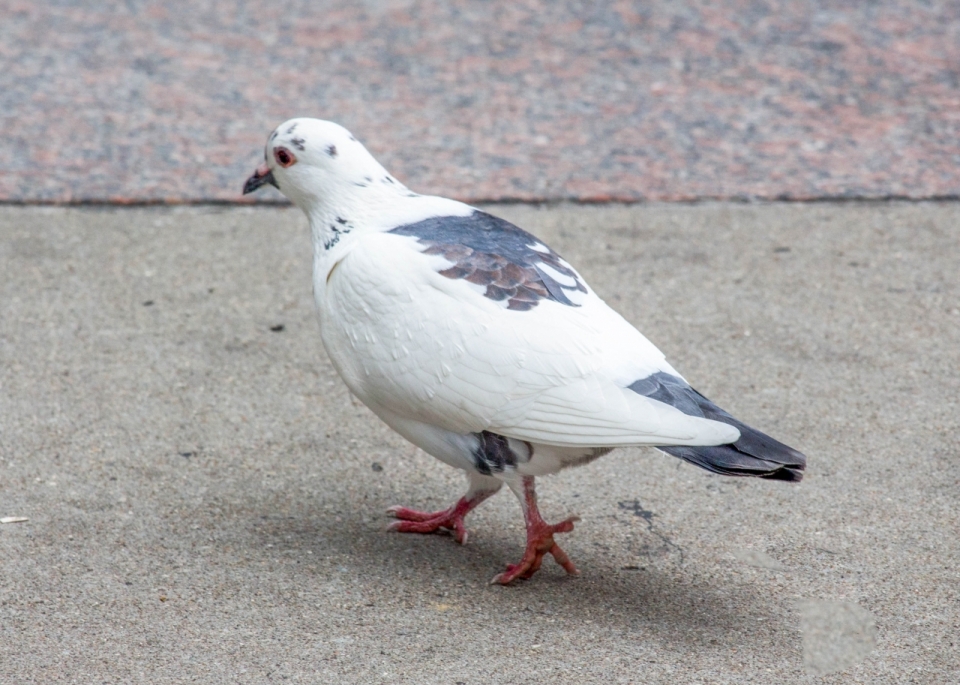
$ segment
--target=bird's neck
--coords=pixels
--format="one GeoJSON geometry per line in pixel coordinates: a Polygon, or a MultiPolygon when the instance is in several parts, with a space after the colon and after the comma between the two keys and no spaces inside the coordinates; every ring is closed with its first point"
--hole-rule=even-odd
{"type": "Polygon", "coordinates": [[[460,202],[439,197],[418,195],[397,182],[394,183],[340,188],[340,192],[333,192],[303,208],[308,217],[312,234],[315,256],[320,257],[351,241],[355,237],[364,233],[388,231],[400,226],[439,216],[467,216],[475,209],[460,202]]]}
{"type": "Polygon", "coordinates": [[[369,185],[365,187],[347,187],[339,188],[310,204],[302,207],[309,220],[314,246],[316,252],[328,252],[338,245],[349,236],[371,230],[383,230],[381,216],[402,198],[398,190],[409,193],[403,186],[380,188],[369,185]]]}

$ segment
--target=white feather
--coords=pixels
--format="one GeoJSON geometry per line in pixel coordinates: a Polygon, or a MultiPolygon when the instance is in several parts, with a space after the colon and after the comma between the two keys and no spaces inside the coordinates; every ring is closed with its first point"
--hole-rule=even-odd
{"type": "Polygon", "coordinates": [[[650,342],[591,292],[580,308],[545,300],[529,311],[512,311],[477,292],[469,283],[442,277],[409,238],[383,233],[369,233],[353,238],[354,246],[333,272],[318,302],[325,348],[351,390],[375,411],[460,434],[487,430],[518,439],[554,446],[616,446],[657,444],[720,444],[737,439],[737,430],[725,424],[691,416],[625,389],[630,382],[660,371],[676,374],[650,342]]]}
{"type": "MultiPolygon", "coordinates": [[[[424,254],[416,238],[387,233],[392,229],[436,217],[467,217],[476,210],[456,201],[412,193],[393,178],[347,130],[335,124],[312,119],[292,119],[277,128],[267,145],[267,162],[276,183],[308,216],[314,241],[314,296],[320,314],[322,338],[330,359],[352,392],[400,434],[447,463],[471,470],[476,438],[470,434],[486,430],[537,445],[532,461],[517,468],[528,473],[546,473],[596,453],[593,448],[633,445],[713,445],[735,441],[740,435],[733,426],[691,416],[626,389],[629,384],[660,371],[679,376],[659,350],[587,288],[586,294],[574,286],[584,282],[541,262],[535,267],[562,286],[573,307],[543,297],[531,310],[515,311],[484,295],[487,288],[437,273],[451,264],[441,256],[424,254]],[[285,167],[272,162],[275,145],[296,151],[297,163],[285,167]]],[[[528,248],[547,256],[552,251],[534,238],[528,248]]]]}

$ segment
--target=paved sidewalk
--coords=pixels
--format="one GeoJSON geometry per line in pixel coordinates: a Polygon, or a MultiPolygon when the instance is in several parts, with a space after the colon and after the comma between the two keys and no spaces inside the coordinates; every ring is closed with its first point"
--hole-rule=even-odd
{"type": "Polygon", "coordinates": [[[705,198],[960,197],[960,3],[881,0],[842,3],[806,0],[591,2],[548,0],[384,0],[346,3],[322,0],[163,2],[143,0],[91,0],[62,3],[0,0],[0,201],[237,201],[239,182],[259,160],[267,134],[292,116],[317,116],[347,125],[404,183],[466,200],[665,200],[705,198]]]}
{"type": "Polygon", "coordinates": [[[806,452],[810,472],[799,486],[716,477],[651,450],[627,449],[542,482],[543,513],[552,519],[577,512],[584,520],[563,544],[584,574],[570,580],[549,560],[534,579],[503,589],[485,583],[522,552],[520,508],[510,495],[498,495],[469,518],[470,543],[461,549],[447,536],[405,536],[383,532],[387,505],[444,506],[461,493],[461,476],[407,445],[349,397],[322,352],[311,300],[309,239],[298,211],[261,208],[102,209],[0,208],[0,517],[27,517],[27,522],[0,524],[0,684],[17,683],[575,683],[956,683],[960,667],[960,479],[960,279],[957,272],[958,204],[858,204],[491,208],[542,236],[578,267],[599,293],[650,336],[699,389],[744,419],[806,452]]]}

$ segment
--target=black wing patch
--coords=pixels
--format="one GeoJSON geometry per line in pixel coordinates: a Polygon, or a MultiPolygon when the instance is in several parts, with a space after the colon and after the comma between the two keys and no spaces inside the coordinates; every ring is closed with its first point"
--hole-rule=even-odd
{"type": "Polygon", "coordinates": [[[717,421],[734,426],[741,432],[740,438],[734,443],[716,446],[661,446],[661,450],[713,472],[728,475],[749,476],[797,482],[801,481],[807,460],[803,454],[756,430],[739,421],[702,395],[680,378],[664,372],[659,372],[635,382],[627,387],[639,394],[675,407],[685,414],[717,421]]]}
{"type": "Polygon", "coordinates": [[[477,210],[472,215],[461,217],[437,217],[398,227],[389,232],[395,234],[416,237],[419,243],[426,246],[424,253],[441,255],[454,265],[438,273],[448,278],[461,279],[486,287],[485,296],[496,301],[507,301],[507,308],[522,311],[532,309],[544,298],[569,306],[579,306],[568,297],[568,292],[587,292],[586,286],[575,271],[556,253],[532,235],[504,220],[477,210]],[[558,282],[544,267],[548,268],[570,279],[572,284],[558,282]]]}

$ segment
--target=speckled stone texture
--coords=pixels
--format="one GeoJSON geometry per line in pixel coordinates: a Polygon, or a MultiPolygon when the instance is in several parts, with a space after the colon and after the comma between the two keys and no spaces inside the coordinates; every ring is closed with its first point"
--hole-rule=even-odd
{"type": "Polygon", "coordinates": [[[506,2],[215,2],[0,2],[0,200],[235,201],[273,126],[292,115],[332,118],[352,129],[393,172],[415,189],[467,199],[675,200],[700,198],[941,197],[960,195],[960,3],[878,2],[696,2],[590,3],[522,0],[506,2]]]}

